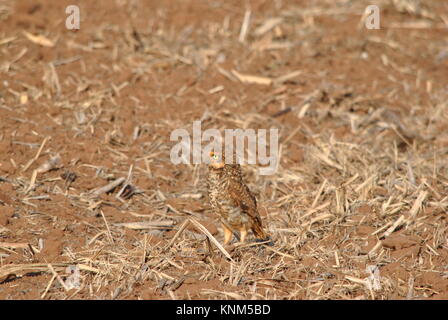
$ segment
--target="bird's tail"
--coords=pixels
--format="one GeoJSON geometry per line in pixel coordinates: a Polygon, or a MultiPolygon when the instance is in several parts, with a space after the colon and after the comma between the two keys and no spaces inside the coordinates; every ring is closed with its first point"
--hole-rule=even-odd
{"type": "Polygon", "coordinates": [[[271,237],[266,233],[261,225],[255,224],[252,229],[256,238],[257,238],[257,242],[263,242],[270,241],[266,244],[270,245],[273,245],[273,242],[271,241],[271,237]]]}

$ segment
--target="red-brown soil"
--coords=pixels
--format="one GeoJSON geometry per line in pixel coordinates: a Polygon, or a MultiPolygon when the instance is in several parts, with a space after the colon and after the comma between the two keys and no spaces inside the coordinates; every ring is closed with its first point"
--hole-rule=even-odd
{"type": "Polygon", "coordinates": [[[366,30],[361,19],[369,1],[196,1],[135,1],[127,0],[77,1],[81,14],[80,30],[67,30],[65,8],[74,1],[58,0],[0,1],[0,299],[406,299],[448,299],[448,163],[448,3],[444,1],[377,1],[381,11],[381,30],[366,30]],[[233,260],[229,260],[189,218],[201,223],[221,243],[224,235],[207,202],[205,181],[206,165],[174,165],[170,160],[170,132],[180,127],[190,131],[194,120],[202,120],[203,128],[279,128],[281,158],[277,172],[270,176],[259,176],[256,166],[243,166],[246,181],[258,200],[263,221],[274,242],[273,246],[233,244],[225,248],[233,260]],[[131,197],[116,198],[122,186],[96,196],[91,192],[120,177],[129,178],[129,184],[136,190],[131,197]],[[65,290],[68,264],[80,268],[80,288],[65,290]],[[277,80],[270,84],[244,83],[232,72],[277,80]],[[381,288],[368,287],[368,266],[378,267],[381,288]],[[59,154],[60,162],[51,171],[34,174],[38,168],[59,154]],[[239,38],[246,10],[251,12],[247,34],[242,42],[239,38]],[[256,31],[272,18],[281,18],[277,25],[261,34],[256,31]],[[288,80],[277,79],[297,71],[288,80]],[[146,223],[135,228],[130,222],[146,223]]]}

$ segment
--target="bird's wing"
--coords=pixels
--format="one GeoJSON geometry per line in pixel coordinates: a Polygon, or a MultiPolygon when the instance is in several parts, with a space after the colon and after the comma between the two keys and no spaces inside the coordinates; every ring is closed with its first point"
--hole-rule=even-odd
{"type": "Polygon", "coordinates": [[[261,229],[262,225],[260,216],[258,212],[256,200],[246,185],[242,183],[238,183],[237,181],[231,181],[229,185],[229,190],[228,188],[230,198],[232,199],[236,206],[240,207],[244,213],[248,215],[248,217],[252,220],[252,224],[256,227],[259,226],[261,229]]]}

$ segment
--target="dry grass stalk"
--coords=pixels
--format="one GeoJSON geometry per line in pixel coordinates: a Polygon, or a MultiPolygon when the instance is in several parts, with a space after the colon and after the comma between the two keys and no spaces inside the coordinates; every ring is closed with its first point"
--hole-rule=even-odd
{"type": "MultiPolygon", "coordinates": [[[[36,263],[31,264],[19,264],[5,265],[0,267],[0,283],[12,277],[21,277],[29,274],[43,272],[49,272],[49,264],[36,263]]],[[[67,266],[76,263],[53,263],[51,266],[53,270],[63,272],[67,266]]],[[[80,270],[87,271],[100,274],[101,272],[99,269],[82,264],[77,264],[80,270]]]]}
{"type": "Polygon", "coordinates": [[[270,85],[274,82],[271,78],[259,76],[249,75],[240,73],[235,70],[232,70],[232,74],[240,81],[243,83],[251,84],[270,85]]]}
{"type": "Polygon", "coordinates": [[[390,228],[386,230],[380,238],[382,239],[387,237],[393,233],[405,220],[405,216],[403,215],[401,215],[393,224],[390,228]]]}
{"type": "Polygon", "coordinates": [[[100,212],[104,222],[107,230],[107,234],[110,242],[113,243],[114,243],[114,240],[112,234],[110,230],[109,225],[103,211],[100,208],[100,212]]]}
{"type": "Polygon", "coordinates": [[[119,177],[121,178],[116,179],[108,184],[102,187],[96,189],[92,191],[91,192],[90,194],[95,197],[101,195],[101,194],[109,192],[120,185],[121,184],[126,180],[124,177],[119,177]]]}
{"type": "Polygon", "coordinates": [[[49,136],[45,137],[38,150],[35,156],[25,165],[21,171],[24,172],[38,159],[45,145],[50,138],[51,137],[47,137],[49,136]]]}
{"type": "Polygon", "coordinates": [[[165,250],[171,247],[178,238],[186,228],[190,222],[188,219],[186,219],[179,228],[175,235],[173,237],[170,241],[165,248],[165,250]]]}
{"type": "Polygon", "coordinates": [[[66,285],[64,281],[62,279],[57,273],[54,269],[51,264],[48,264],[48,268],[53,275],[57,279],[60,284],[64,289],[65,291],[69,291],[69,289],[66,285]]]}
{"type": "Polygon", "coordinates": [[[33,170],[33,171],[30,182],[26,190],[25,189],[25,194],[29,194],[27,193],[32,190],[34,188],[37,177],[37,170],[33,170]]]}
{"type": "Polygon", "coordinates": [[[281,23],[283,22],[283,18],[275,17],[277,18],[271,18],[264,21],[262,25],[261,25],[254,31],[254,35],[257,36],[263,36],[263,35],[271,30],[281,23]]]}
{"type": "Polygon", "coordinates": [[[235,262],[227,251],[216,239],[205,227],[193,218],[189,218],[189,220],[194,226],[198,228],[198,230],[202,232],[208,237],[210,241],[214,243],[215,245],[221,252],[226,257],[232,262],[235,262]]]}
{"type": "Polygon", "coordinates": [[[239,42],[244,43],[246,39],[246,36],[248,32],[250,21],[251,16],[251,12],[250,10],[246,10],[241,27],[240,31],[239,38],[238,37],[239,42]]]}
{"type": "Polygon", "coordinates": [[[278,85],[291,80],[299,76],[302,72],[301,70],[297,70],[276,78],[273,80],[273,84],[278,85]]]}
{"type": "Polygon", "coordinates": [[[409,219],[415,219],[421,207],[423,202],[426,198],[428,195],[428,191],[423,191],[422,189],[419,194],[412,207],[410,211],[409,212],[409,219]]]}
{"type": "Polygon", "coordinates": [[[133,166],[132,164],[129,169],[127,177],[123,184],[123,186],[119,191],[116,196],[118,198],[120,198],[122,194],[127,186],[130,186],[131,182],[133,166]]]}
{"type": "Polygon", "coordinates": [[[53,275],[49,282],[48,283],[48,284],[41,296],[41,299],[44,299],[49,290],[57,276],[57,275],[53,274],[53,275]]]}
{"type": "Polygon", "coordinates": [[[26,31],[22,31],[25,36],[32,42],[38,44],[42,46],[48,47],[52,47],[54,46],[54,42],[51,40],[41,35],[34,35],[26,31]]]}
{"type": "Polygon", "coordinates": [[[135,230],[156,229],[169,229],[173,228],[174,224],[174,222],[170,220],[165,220],[163,221],[151,221],[137,222],[119,223],[112,224],[115,226],[123,227],[135,230]]]}
{"type": "Polygon", "coordinates": [[[0,248],[20,249],[27,249],[29,248],[29,244],[27,243],[10,243],[0,242],[0,248]]]}

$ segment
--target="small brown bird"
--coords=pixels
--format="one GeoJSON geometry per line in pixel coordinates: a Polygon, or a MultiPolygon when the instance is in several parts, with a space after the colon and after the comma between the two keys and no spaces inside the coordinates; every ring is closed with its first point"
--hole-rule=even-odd
{"type": "Polygon", "coordinates": [[[209,199],[212,209],[221,217],[221,221],[224,231],[224,245],[230,242],[233,233],[238,238],[238,230],[240,234],[239,241],[244,242],[249,230],[252,230],[256,238],[261,241],[265,241],[269,239],[262,226],[262,222],[257,207],[256,199],[245,184],[242,176],[240,164],[226,164],[223,155],[221,161],[218,154],[211,152],[207,179],[209,199]]]}

